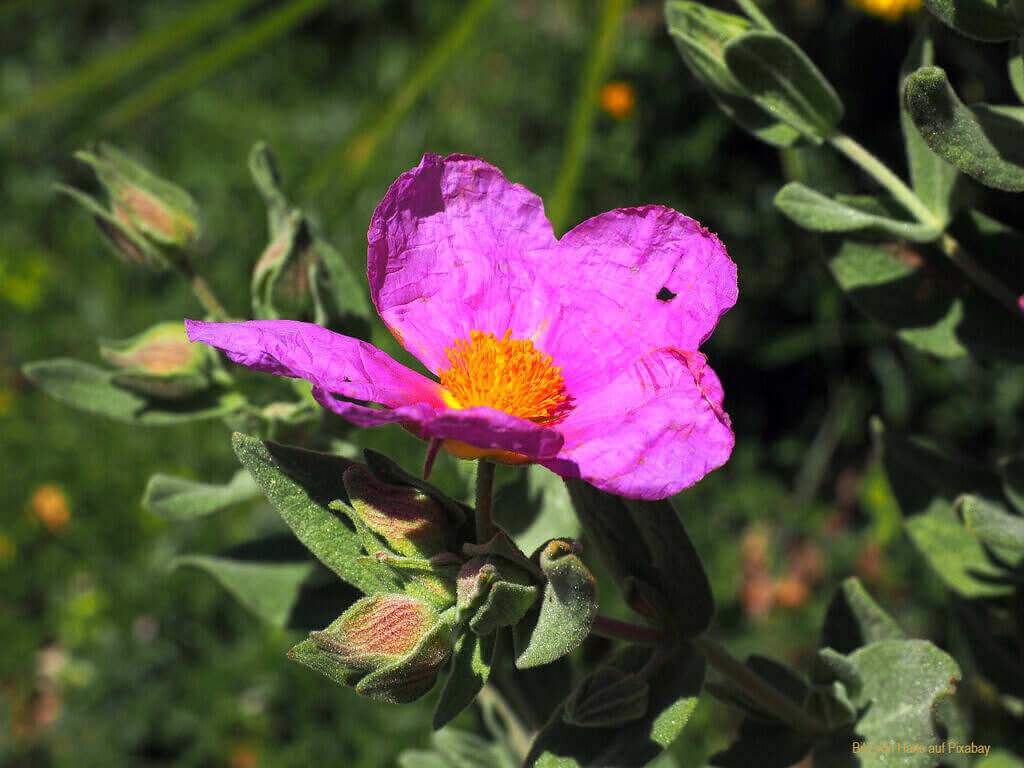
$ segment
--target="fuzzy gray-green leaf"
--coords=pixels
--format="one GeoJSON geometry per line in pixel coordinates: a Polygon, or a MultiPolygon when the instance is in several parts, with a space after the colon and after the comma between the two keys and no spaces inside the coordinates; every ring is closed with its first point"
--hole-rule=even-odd
{"type": "Polygon", "coordinates": [[[965,495],[958,499],[955,506],[962,518],[966,529],[983,542],[995,548],[1012,550],[1018,553],[1024,552],[1024,516],[1010,514],[1002,505],[979,496],[965,495]]]}
{"type": "Polygon", "coordinates": [[[236,455],[297,537],[317,558],[346,581],[369,594],[391,586],[389,580],[360,565],[356,560],[363,554],[357,533],[328,508],[334,500],[348,500],[341,476],[353,462],[344,458],[263,441],[240,433],[234,433],[233,444],[236,455]]]}
{"type": "Polygon", "coordinates": [[[142,501],[143,508],[168,520],[181,521],[202,517],[258,496],[260,491],[247,470],[238,471],[227,484],[203,483],[164,474],[153,475],[148,482],[142,501]]]}
{"type": "Polygon", "coordinates": [[[315,566],[313,561],[282,562],[248,561],[225,557],[201,555],[187,555],[176,558],[173,562],[174,568],[190,567],[199,569],[214,577],[224,588],[238,599],[245,607],[264,620],[277,627],[284,627],[288,621],[303,584],[313,572],[315,566]]]}
{"type": "Polygon", "coordinates": [[[839,232],[868,231],[880,232],[912,241],[927,242],[934,240],[941,232],[933,227],[915,222],[898,220],[867,211],[852,204],[831,198],[798,182],[790,182],[780,189],[774,200],[775,205],[796,224],[811,231],[829,233],[839,232]]]}
{"type": "Polygon", "coordinates": [[[452,653],[449,675],[444,685],[433,716],[433,727],[436,731],[446,725],[474,701],[477,695],[487,681],[494,658],[497,635],[493,634],[482,636],[470,631],[463,631],[456,641],[452,653]]]}
{"type": "Polygon", "coordinates": [[[970,108],[964,105],[953,90],[941,68],[928,66],[921,68],[907,78],[904,94],[907,110],[917,129],[934,152],[983,184],[1006,191],[1015,192],[1024,191],[1024,119],[1024,107],[996,107],[981,105],[970,108]]]}
{"type": "Polygon", "coordinates": [[[929,25],[922,23],[901,68],[898,95],[900,106],[900,121],[909,168],[911,182],[914,192],[943,225],[948,224],[952,214],[952,200],[958,174],[957,169],[933,151],[916,128],[907,108],[903,93],[907,77],[919,67],[932,65],[934,57],[934,48],[929,25]]]}
{"type": "Polygon", "coordinates": [[[926,7],[944,23],[966,36],[986,42],[999,42],[1011,39],[1020,31],[1007,0],[925,0],[926,7]]]}
{"type": "Polygon", "coordinates": [[[832,134],[843,113],[843,106],[836,92],[803,51],[793,41],[775,32],[759,30],[745,33],[733,39],[726,45],[724,53],[726,64],[737,81],[756,102],[773,116],[789,125],[814,142],[819,143],[832,134]]]}
{"type": "Polygon", "coordinates": [[[154,402],[141,394],[116,386],[112,381],[116,372],[106,370],[82,361],[68,358],[59,358],[26,364],[23,369],[26,377],[38,385],[54,398],[73,407],[128,423],[149,426],[166,426],[227,415],[244,404],[237,393],[230,392],[221,394],[210,392],[186,400],[154,402]]]}

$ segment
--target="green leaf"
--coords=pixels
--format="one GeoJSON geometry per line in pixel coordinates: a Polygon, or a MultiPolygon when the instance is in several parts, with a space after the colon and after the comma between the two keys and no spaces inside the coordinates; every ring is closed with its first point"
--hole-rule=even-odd
{"type": "Polygon", "coordinates": [[[714,613],[713,597],[702,564],[675,509],[669,501],[649,502],[628,500],[602,492],[579,480],[567,479],[566,485],[584,531],[615,578],[633,609],[655,620],[669,622],[681,636],[692,636],[700,633],[709,625],[714,613]]]}
{"type": "Polygon", "coordinates": [[[1010,514],[1002,505],[974,495],[965,495],[958,499],[955,506],[960,515],[967,530],[984,543],[995,548],[1012,550],[1016,553],[1024,552],[1024,517],[1010,514]]]}
{"type": "Polygon", "coordinates": [[[1003,489],[1007,498],[1021,514],[1024,514],[1024,455],[1004,457],[999,463],[1003,489]]]}
{"type": "Polygon", "coordinates": [[[492,584],[483,603],[475,612],[469,623],[469,628],[478,635],[489,635],[502,627],[516,624],[524,617],[537,600],[539,590],[535,584],[521,584],[503,580],[499,580],[492,584]]]}
{"type": "MultiPolygon", "coordinates": [[[[897,744],[929,746],[940,743],[942,739],[935,726],[933,711],[939,700],[953,693],[961,673],[955,661],[928,641],[903,639],[879,641],[858,650],[849,656],[864,681],[864,687],[860,695],[852,699],[859,710],[866,710],[855,726],[856,734],[869,744],[897,744]]],[[[861,768],[932,768],[936,758],[926,752],[887,754],[867,750],[859,754],[861,768]]]]}
{"type": "Polygon", "coordinates": [[[897,501],[904,516],[909,517],[929,510],[937,499],[951,505],[963,493],[976,493],[989,498],[999,498],[1001,487],[999,476],[988,467],[957,457],[950,456],[923,440],[905,437],[884,428],[880,420],[872,419],[871,427],[882,453],[882,461],[897,501]]]}
{"type": "Polygon", "coordinates": [[[1020,33],[1008,0],[925,0],[926,7],[944,23],[966,36],[986,42],[999,42],[1011,39],[1020,33]]]}
{"type": "Polygon", "coordinates": [[[503,744],[496,742],[490,742],[472,733],[452,728],[446,728],[433,734],[432,739],[436,753],[442,756],[444,768],[515,768],[516,764],[503,744]]]}
{"type": "Polygon", "coordinates": [[[597,588],[595,579],[577,555],[574,547],[566,541],[554,540],[539,551],[540,567],[547,579],[539,607],[513,627],[516,655],[516,667],[522,669],[549,663],[567,654],[579,646],[588,635],[597,611],[597,588]]]}
{"type": "Polygon", "coordinates": [[[1008,75],[1012,86],[1019,100],[1024,102],[1024,34],[1021,34],[1011,46],[1008,61],[1008,75]]]}
{"type": "MultiPolygon", "coordinates": [[[[285,627],[299,598],[303,585],[314,572],[315,563],[309,559],[273,561],[243,558],[234,553],[226,556],[188,555],[175,558],[171,563],[174,568],[190,567],[204,571],[213,577],[245,607],[260,618],[276,627],[285,627]]],[[[269,549],[280,543],[276,538],[257,543],[269,549]]]]}
{"type": "Polygon", "coordinates": [[[952,200],[958,175],[957,169],[933,152],[916,128],[910,115],[903,94],[907,77],[914,71],[923,66],[933,65],[934,55],[933,44],[929,25],[921,24],[901,68],[899,94],[901,127],[908,161],[912,188],[924,204],[945,226],[952,216],[952,200]]]}
{"type": "Polygon", "coordinates": [[[59,358],[25,364],[23,368],[24,375],[57,400],[79,409],[129,423],[147,426],[164,426],[224,416],[244,406],[244,399],[236,392],[219,393],[208,392],[183,400],[168,401],[162,400],[155,401],[138,393],[117,386],[112,382],[117,373],[75,359],[59,358]]]}
{"type": "Polygon", "coordinates": [[[743,128],[765,142],[780,147],[788,147],[800,140],[801,136],[797,130],[778,120],[754,102],[729,71],[725,62],[723,48],[729,40],[751,29],[750,23],[742,17],[712,9],[698,3],[681,0],[673,0],[666,4],[666,17],[669,31],[687,67],[704,86],[723,111],[743,128]]]}
{"type": "Polygon", "coordinates": [[[261,493],[248,472],[244,469],[238,471],[227,484],[208,484],[162,474],[153,475],[148,482],[142,501],[143,507],[149,511],[171,521],[183,521],[202,517],[256,497],[261,493]]]}
{"type": "MultiPolygon", "coordinates": [[[[526,765],[541,768],[608,768],[640,768],[648,763],[674,742],[694,711],[703,682],[705,669],[703,657],[687,645],[672,656],[647,679],[649,690],[646,713],[642,717],[610,727],[583,727],[565,722],[566,703],[561,704],[534,740],[526,765]]],[[[611,666],[628,675],[639,673],[649,658],[650,650],[631,645],[611,659],[611,666]]]]}
{"type": "Polygon", "coordinates": [[[887,234],[913,241],[926,242],[934,240],[941,232],[927,225],[880,216],[849,203],[840,202],[797,182],[790,182],[780,189],[773,202],[786,216],[799,226],[814,232],[844,232],[868,230],[887,234]]]}
{"type": "Polygon", "coordinates": [[[346,581],[368,594],[393,588],[393,583],[384,570],[372,571],[356,562],[363,553],[356,532],[329,509],[330,502],[337,500],[348,502],[341,476],[354,462],[345,458],[267,442],[236,432],[232,439],[234,450],[240,461],[301,542],[325,565],[346,581]]]}
{"type": "Polygon", "coordinates": [[[709,581],[698,554],[684,527],[680,516],[669,500],[653,501],[626,500],[625,504],[631,513],[648,553],[648,561],[654,572],[654,577],[646,581],[667,599],[668,620],[679,636],[692,638],[707,629],[714,615],[714,602],[709,581]]]}
{"type": "Polygon", "coordinates": [[[1024,768],[1024,762],[1008,751],[1000,750],[995,750],[976,764],[975,768],[1024,768]]]}
{"type": "Polygon", "coordinates": [[[855,305],[868,316],[895,332],[903,341],[920,350],[939,357],[954,358],[970,353],[976,357],[1019,360],[1024,354],[1016,324],[1009,322],[1004,310],[990,301],[971,293],[964,283],[963,277],[941,256],[930,248],[915,249],[903,244],[882,244],[845,240],[828,261],[828,266],[840,287],[855,305]]]}
{"type": "Polygon", "coordinates": [[[428,482],[407,472],[394,461],[388,457],[376,451],[365,449],[364,454],[366,463],[380,481],[391,484],[408,486],[419,490],[439,503],[448,514],[453,525],[458,526],[463,524],[467,520],[473,520],[473,510],[466,505],[451,498],[428,482]]]}
{"type": "Polygon", "coordinates": [[[905,521],[904,526],[912,542],[947,587],[968,598],[1007,594],[1013,591],[1012,586],[981,580],[977,577],[997,579],[1003,574],[991,562],[978,540],[967,532],[949,503],[938,498],[924,513],[913,516],[905,521]]]}
{"type": "Polygon", "coordinates": [[[871,597],[857,578],[851,577],[843,581],[832,597],[827,610],[822,631],[822,646],[847,654],[858,648],[880,640],[899,639],[905,635],[893,619],[871,597]]]}
{"type": "Polygon", "coordinates": [[[972,109],[964,105],[953,91],[942,68],[930,66],[921,68],[907,78],[904,91],[906,107],[917,129],[934,152],[947,161],[985,185],[1010,192],[1024,191],[1024,143],[1020,140],[1024,127],[1024,108],[977,105],[972,109]]]}
{"type": "Polygon", "coordinates": [[[446,725],[472,703],[487,681],[494,660],[496,645],[496,634],[482,636],[470,631],[463,631],[456,641],[453,650],[449,674],[440,695],[433,717],[433,727],[436,731],[446,725]]]}
{"type": "Polygon", "coordinates": [[[724,55],[729,70],[738,82],[752,97],[756,103],[815,143],[820,143],[832,134],[843,113],[843,106],[836,92],[802,50],[789,39],[775,32],[758,30],[745,33],[733,39],[725,46],[724,55]]]}

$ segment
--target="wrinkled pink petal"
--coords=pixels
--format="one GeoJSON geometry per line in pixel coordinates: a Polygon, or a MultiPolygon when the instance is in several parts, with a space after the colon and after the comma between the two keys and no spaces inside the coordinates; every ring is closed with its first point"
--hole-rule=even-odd
{"type": "Polygon", "coordinates": [[[559,426],[566,442],[557,459],[541,462],[562,476],[579,477],[601,489],[631,498],[658,499],[678,493],[727,461],[735,443],[729,420],[721,406],[723,394],[720,382],[700,353],[687,353],[672,348],[652,351],[600,391],[581,403],[559,426]]]}
{"type": "Polygon", "coordinates": [[[427,154],[419,166],[397,178],[373,214],[368,233],[368,278],[374,306],[399,341],[434,374],[449,366],[444,350],[460,339],[468,339],[471,329],[500,336],[509,328],[516,338],[529,338],[557,308],[543,291],[535,290],[546,272],[555,267],[549,257],[555,241],[540,198],[520,185],[510,183],[498,169],[476,158],[456,154],[445,158],[427,154]]]}
{"type": "Polygon", "coordinates": [[[279,375],[306,379],[322,390],[350,398],[393,406],[423,403],[444,408],[438,384],[398,363],[385,353],[369,344],[328,330],[314,324],[288,320],[277,320],[218,323],[185,320],[189,340],[203,342],[222,350],[235,362],[253,369],[279,375]]]}
{"type": "Polygon", "coordinates": [[[601,388],[651,350],[666,347],[695,351],[708,338],[722,314],[735,304],[737,296],[737,268],[716,236],[689,217],[663,206],[651,206],[609,211],[579,224],[558,242],[555,274],[561,281],[556,322],[539,337],[538,345],[562,367],[568,390],[578,399],[601,388]],[[664,288],[665,301],[657,298],[664,288]]]}
{"type": "Polygon", "coordinates": [[[501,411],[485,407],[474,407],[458,410],[448,410],[422,425],[423,436],[437,438],[458,440],[480,448],[505,450],[539,459],[554,457],[563,445],[563,436],[555,429],[538,425],[533,422],[512,416],[501,411]]]}

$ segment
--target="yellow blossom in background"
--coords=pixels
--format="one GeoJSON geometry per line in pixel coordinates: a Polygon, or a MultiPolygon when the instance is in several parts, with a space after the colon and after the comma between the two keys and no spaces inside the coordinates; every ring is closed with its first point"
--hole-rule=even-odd
{"type": "Polygon", "coordinates": [[[852,5],[867,13],[893,21],[897,20],[906,14],[917,11],[921,5],[921,0],[850,0],[852,5]]]}
{"type": "Polygon", "coordinates": [[[29,500],[29,512],[41,522],[52,532],[56,532],[62,529],[68,522],[70,518],[70,510],[67,495],[59,488],[50,484],[45,484],[38,487],[29,500]]]}
{"type": "Polygon", "coordinates": [[[636,96],[633,87],[628,83],[621,81],[613,81],[604,85],[600,91],[599,100],[601,108],[613,118],[620,120],[630,117],[634,113],[636,102],[636,96]]]}
{"type": "Polygon", "coordinates": [[[0,533],[0,565],[6,565],[13,562],[16,552],[16,548],[14,542],[4,534],[0,533]]]}

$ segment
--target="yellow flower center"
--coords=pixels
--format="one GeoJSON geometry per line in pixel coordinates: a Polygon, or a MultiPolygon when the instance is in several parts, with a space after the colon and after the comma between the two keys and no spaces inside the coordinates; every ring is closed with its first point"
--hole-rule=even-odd
{"type": "Polygon", "coordinates": [[[570,402],[560,368],[553,365],[552,358],[536,349],[531,340],[511,338],[510,329],[500,339],[489,333],[473,330],[468,341],[461,339],[445,350],[451,366],[439,372],[445,403],[456,408],[486,406],[539,424],[548,425],[561,420],[569,410],[570,402]]]}

